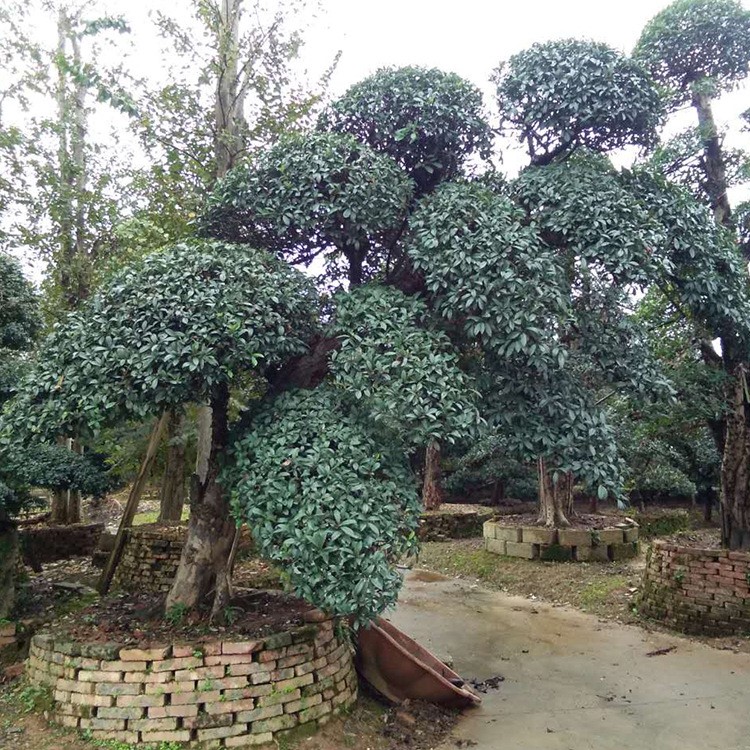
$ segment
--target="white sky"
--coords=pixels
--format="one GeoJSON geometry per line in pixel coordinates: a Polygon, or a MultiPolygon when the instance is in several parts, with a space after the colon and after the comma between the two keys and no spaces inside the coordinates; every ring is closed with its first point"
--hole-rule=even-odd
{"type": "MultiPolygon", "coordinates": [[[[535,42],[567,37],[586,38],[604,42],[626,53],[630,52],[646,22],[669,4],[669,0],[631,0],[624,2],[581,0],[463,0],[456,2],[441,0],[320,0],[323,13],[305,29],[306,46],[302,52],[303,61],[313,74],[326,68],[337,51],[341,49],[342,57],[332,80],[330,94],[335,97],[352,84],[383,66],[417,65],[432,66],[457,73],[482,88],[489,109],[492,105],[492,89],[488,79],[498,63],[535,42]]],[[[105,11],[124,15],[131,23],[133,50],[131,65],[138,74],[158,76],[161,66],[158,54],[159,42],[149,18],[149,12],[158,9],[179,17],[190,12],[188,0],[92,0],[88,15],[92,17],[105,11]]],[[[750,92],[747,82],[741,89],[723,97],[716,107],[718,123],[737,122],[737,115],[750,107],[750,92]]],[[[503,164],[512,171],[522,162],[517,155],[508,154],[503,164]]],[[[748,146],[750,139],[730,133],[728,142],[748,146]]],[[[54,34],[54,20],[40,19],[40,29],[54,34]]],[[[682,127],[693,124],[694,118],[690,112],[682,127]]],[[[750,8],[750,0],[744,0],[743,5],[750,8]]]]}

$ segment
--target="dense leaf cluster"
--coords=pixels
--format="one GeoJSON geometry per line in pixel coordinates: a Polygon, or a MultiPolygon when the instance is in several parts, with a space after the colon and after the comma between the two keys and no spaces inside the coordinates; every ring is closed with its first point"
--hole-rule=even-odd
{"type": "Polygon", "coordinates": [[[485,115],[481,91],[456,75],[435,69],[405,67],[396,69],[383,69],[353,86],[321,115],[318,127],[322,130],[350,134],[376,151],[386,154],[395,160],[415,182],[418,196],[424,194],[443,181],[453,179],[459,175],[467,159],[475,154],[488,157],[491,143],[491,131],[485,115]]]}
{"type": "Polygon", "coordinates": [[[367,622],[395,602],[401,581],[392,564],[415,549],[420,505],[416,484],[401,442],[374,423],[369,423],[341,397],[336,388],[324,386],[311,391],[291,391],[266,404],[254,418],[248,432],[235,444],[233,468],[227,480],[233,487],[234,513],[251,527],[263,555],[281,565],[296,593],[325,610],[342,615],[354,615],[356,624],[367,622]]]}
{"type": "Polygon", "coordinates": [[[357,284],[371,275],[378,266],[389,237],[401,223],[412,192],[412,184],[391,158],[377,153],[349,136],[332,134],[316,134],[286,140],[262,154],[250,165],[233,170],[214,190],[201,221],[201,234],[230,241],[243,242],[277,253],[293,263],[309,263],[322,252],[330,263],[336,263],[342,255],[359,270],[352,281],[357,284]]]}
{"type": "Polygon", "coordinates": [[[496,70],[495,79],[501,124],[526,146],[533,163],[548,163],[555,157],[581,147],[599,151],[607,151],[628,145],[651,146],[656,142],[656,130],[661,121],[661,105],[659,95],[649,77],[639,65],[604,44],[570,39],[536,44],[513,56],[496,70]]]}
{"type": "Polygon", "coordinates": [[[218,384],[231,382],[236,373],[246,369],[270,367],[306,350],[306,342],[316,326],[317,296],[310,283],[302,274],[265,252],[225,243],[187,242],[153,254],[118,274],[81,312],[70,314],[63,325],[58,325],[40,348],[38,365],[27,380],[22,393],[5,415],[5,434],[52,437],[55,433],[74,434],[96,431],[105,424],[128,417],[141,417],[173,406],[207,399],[218,384]]]}
{"type": "Polygon", "coordinates": [[[672,106],[689,103],[697,85],[708,86],[712,94],[733,87],[750,72],[750,12],[737,0],[676,0],[652,19],[645,28],[635,48],[634,57],[650,71],[655,79],[668,88],[672,106]]]}

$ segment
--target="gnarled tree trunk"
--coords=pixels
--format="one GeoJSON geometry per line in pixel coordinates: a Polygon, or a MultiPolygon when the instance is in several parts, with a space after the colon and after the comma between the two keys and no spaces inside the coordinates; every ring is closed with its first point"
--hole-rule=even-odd
{"type": "Polygon", "coordinates": [[[227,384],[218,387],[211,402],[212,413],[211,444],[206,477],[202,483],[194,474],[190,503],[191,509],[187,536],[178,569],[166,602],[167,610],[176,605],[192,609],[207,601],[218,581],[223,580],[234,535],[235,525],[230,517],[228,497],[218,482],[220,458],[226,447],[228,432],[228,406],[229,394],[227,384]]]}
{"type": "Polygon", "coordinates": [[[186,491],[185,472],[186,457],[183,437],[184,415],[182,411],[173,410],[169,414],[167,439],[168,443],[166,463],[161,485],[159,522],[172,522],[181,520],[186,491]]]}
{"type": "Polygon", "coordinates": [[[422,496],[423,506],[425,510],[431,510],[439,508],[445,499],[442,483],[441,454],[440,444],[437,441],[433,440],[427,445],[424,468],[424,478],[422,492],[422,496]]]}
{"type": "Polygon", "coordinates": [[[552,528],[567,527],[571,525],[569,519],[573,513],[573,474],[559,472],[555,482],[553,472],[548,471],[544,457],[540,457],[538,461],[540,510],[539,521],[552,528]]]}

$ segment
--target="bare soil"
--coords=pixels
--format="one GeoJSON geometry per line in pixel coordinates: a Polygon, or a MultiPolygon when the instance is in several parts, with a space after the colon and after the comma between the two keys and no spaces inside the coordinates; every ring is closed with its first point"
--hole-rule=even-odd
{"type": "Polygon", "coordinates": [[[222,637],[234,635],[253,638],[284,631],[304,623],[304,614],[312,608],[308,603],[280,592],[256,591],[234,599],[226,612],[228,623],[219,627],[211,624],[208,619],[209,612],[185,612],[176,608],[165,613],[163,595],[123,593],[116,593],[103,598],[55,622],[52,632],[78,641],[90,643],[105,642],[148,644],[165,643],[211,636],[222,637]]]}

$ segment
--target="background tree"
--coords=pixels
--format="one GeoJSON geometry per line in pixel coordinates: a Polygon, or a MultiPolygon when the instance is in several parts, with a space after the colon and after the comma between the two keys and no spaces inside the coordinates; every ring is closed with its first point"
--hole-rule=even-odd
{"type": "MultiPolygon", "coordinates": [[[[727,161],[712,109],[712,101],[718,94],[735,86],[747,75],[750,68],[750,13],[735,1],[678,0],[652,19],[644,30],[634,53],[667,89],[670,104],[675,107],[690,103],[696,111],[703,153],[700,165],[703,175],[702,184],[717,223],[731,231],[733,223],[728,193],[727,161]]],[[[750,457],[750,409],[745,386],[748,357],[745,341],[744,325],[740,322],[738,327],[724,327],[721,339],[721,355],[716,354],[709,342],[702,342],[700,349],[708,365],[718,364],[732,376],[726,398],[727,405],[723,444],[717,440],[717,447],[723,450],[722,476],[723,530],[724,543],[734,548],[750,548],[750,489],[747,468],[750,457]]],[[[742,283],[747,284],[747,271],[740,266],[736,268],[742,283]]]]}

